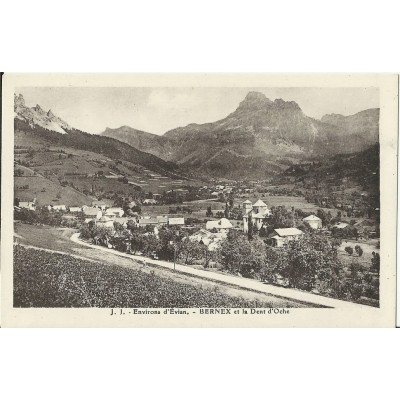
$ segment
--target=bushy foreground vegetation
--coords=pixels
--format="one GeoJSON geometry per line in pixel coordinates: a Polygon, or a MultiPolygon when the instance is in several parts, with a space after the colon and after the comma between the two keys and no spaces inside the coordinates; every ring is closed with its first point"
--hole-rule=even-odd
{"type": "Polygon", "coordinates": [[[212,251],[203,243],[190,240],[187,232],[165,227],[160,229],[157,236],[149,230],[132,226],[127,229],[122,228],[114,230],[96,226],[84,226],[81,230],[81,237],[90,240],[94,243],[132,254],[138,253],[168,261],[173,261],[175,252],[177,262],[188,264],[199,264],[206,268],[214,267],[232,274],[255,279],[265,282],[318,293],[345,300],[366,302],[377,305],[379,301],[379,254],[374,255],[369,266],[365,266],[355,261],[344,264],[338,256],[338,249],[341,242],[340,239],[330,238],[310,230],[298,240],[292,241],[282,248],[274,248],[268,245],[268,241],[256,236],[249,240],[248,236],[241,231],[231,230],[225,238],[212,251]]]}
{"type": "Polygon", "coordinates": [[[258,301],[251,301],[225,294],[216,287],[212,289],[188,284],[175,282],[173,279],[161,277],[154,273],[86,261],[69,256],[33,249],[29,249],[16,245],[14,249],[14,307],[21,307],[128,307],[151,307],[155,308],[190,307],[301,307],[301,304],[278,299],[264,302],[258,301]]]}

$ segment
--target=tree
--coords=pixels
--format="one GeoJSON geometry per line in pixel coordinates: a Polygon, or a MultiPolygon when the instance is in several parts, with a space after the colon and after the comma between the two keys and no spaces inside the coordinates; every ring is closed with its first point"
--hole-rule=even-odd
{"type": "Polygon", "coordinates": [[[345,246],[345,250],[349,255],[350,257],[353,253],[353,248],[351,246],[347,246],[346,248],[345,246]]]}
{"type": "Polygon", "coordinates": [[[338,283],[340,282],[343,268],[337,257],[337,248],[328,238],[314,234],[306,234],[298,240],[289,242],[285,253],[281,253],[281,258],[279,262],[278,271],[281,276],[288,279],[289,286],[306,290],[311,290],[315,288],[322,291],[336,291],[338,283]]]}
{"type": "Polygon", "coordinates": [[[229,218],[229,214],[230,214],[229,212],[228,201],[225,206],[224,214],[225,218],[229,218]]]}
{"type": "Polygon", "coordinates": [[[371,266],[371,270],[374,272],[379,273],[380,271],[380,257],[379,253],[373,252],[372,253],[371,266]]]}
{"type": "Polygon", "coordinates": [[[188,265],[192,264],[194,260],[198,260],[202,258],[203,250],[203,246],[205,245],[198,243],[200,242],[190,240],[186,238],[186,240],[183,240],[180,247],[179,258],[184,264],[188,264],[188,265]]]}
{"type": "Polygon", "coordinates": [[[243,233],[236,231],[230,231],[226,239],[221,244],[220,254],[221,256],[221,262],[224,269],[228,270],[232,273],[239,274],[243,276],[252,277],[258,276],[260,270],[265,264],[265,260],[266,254],[265,250],[266,246],[261,240],[255,239],[250,242],[243,233]]]}
{"type": "Polygon", "coordinates": [[[355,251],[358,255],[360,258],[363,254],[363,251],[361,247],[358,245],[355,246],[355,251]]]}
{"type": "Polygon", "coordinates": [[[208,206],[207,208],[206,217],[212,217],[213,215],[212,211],[211,206],[208,206]]]}

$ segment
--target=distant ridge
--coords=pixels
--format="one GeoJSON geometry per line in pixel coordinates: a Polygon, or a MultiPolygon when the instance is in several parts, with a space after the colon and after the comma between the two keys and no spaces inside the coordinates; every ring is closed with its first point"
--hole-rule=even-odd
{"type": "Polygon", "coordinates": [[[260,92],[250,91],[234,111],[225,118],[212,123],[198,124],[193,123],[186,126],[173,129],[160,136],[141,131],[125,126],[115,129],[108,129],[101,134],[124,141],[144,151],[150,152],[165,160],[173,161],[198,174],[215,177],[244,178],[252,176],[261,177],[282,171],[292,162],[309,157],[323,157],[337,154],[361,151],[378,142],[379,138],[379,109],[366,110],[351,116],[327,115],[320,120],[308,117],[296,102],[277,99],[273,101],[260,92]]]}

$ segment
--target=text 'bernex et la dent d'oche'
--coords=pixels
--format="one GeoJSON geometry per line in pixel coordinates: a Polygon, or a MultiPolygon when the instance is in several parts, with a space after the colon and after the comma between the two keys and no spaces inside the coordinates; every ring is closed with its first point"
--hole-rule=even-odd
{"type": "Polygon", "coordinates": [[[189,315],[193,314],[202,315],[236,315],[240,314],[245,315],[256,315],[289,314],[289,309],[281,308],[271,308],[263,309],[249,308],[245,309],[215,308],[200,308],[191,310],[174,308],[158,309],[142,309],[138,308],[128,309],[116,309],[112,308],[109,315],[111,316],[148,315],[189,315]]]}

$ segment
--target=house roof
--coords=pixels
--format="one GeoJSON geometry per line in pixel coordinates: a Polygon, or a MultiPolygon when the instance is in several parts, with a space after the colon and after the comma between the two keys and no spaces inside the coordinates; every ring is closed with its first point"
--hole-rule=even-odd
{"type": "Polygon", "coordinates": [[[220,220],[214,221],[208,221],[206,224],[206,229],[211,229],[215,228],[220,229],[228,229],[233,227],[232,223],[227,219],[225,218],[221,218],[220,220]]]}
{"type": "Polygon", "coordinates": [[[303,221],[320,221],[322,220],[318,217],[314,215],[311,215],[305,218],[303,218],[303,221]]]}
{"type": "Polygon", "coordinates": [[[303,234],[304,233],[300,230],[296,228],[283,228],[279,229],[275,229],[275,232],[281,237],[291,236],[295,236],[303,234]]]}
{"type": "Polygon", "coordinates": [[[210,232],[204,229],[201,229],[189,237],[194,238],[199,237],[202,238],[206,238],[213,234],[210,233],[210,232]]]}
{"type": "Polygon", "coordinates": [[[168,218],[168,224],[171,225],[184,225],[185,221],[184,223],[184,218],[182,217],[177,217],[175,218],[168,218]]]}
{"type": "Polygon", "coordinates": [[[97,208],[88,207],[83,210],[83,211],[85,215],[88,215],[95,216],[101,211],[97,208]]]}
{"type": "Polygon", "coordinates": [[[251,201],[247,200],[242,203],[244,204],[252,204],[251,201]]]}
{"type": "Polygon", "coordinates": [[[348,226],[349,225],[348,223],[340,222],[341,223],[337,223],[337,224],[333,226],[340,229],[342,229],[348,226]]]}
{"type": "Polygon", "coordinates": [[[261,207],[267,207],[267,205],[260,199],[252,206],[261,207]]]}
{"type": "Polygon", "coordinates": [[[156,224],[158,224],[158,220],[155,218],[141,218],[143,219],[139,219],[139,225],[156,224]]]}
{"type": "Polygon", "coordinates": [[[100,222],[105,222],[112,221],[111,219],[105,216],[103,216],[97,221],[100,222]]]}

